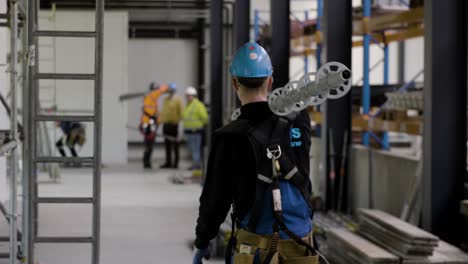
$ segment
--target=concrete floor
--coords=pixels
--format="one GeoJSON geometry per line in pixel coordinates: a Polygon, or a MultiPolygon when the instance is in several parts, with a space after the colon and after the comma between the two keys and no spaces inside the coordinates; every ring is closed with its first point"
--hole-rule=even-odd
{"type": "MultiPolygon", "coordinates": [[[[102,188],[102,211],[101,264],[121,264],[136,263],[143,264],[166,263],[191,263],[192,251],[188,245],[188,241],[194,238],[194,227],[197,215],[198,199],[201,189],[199,185],[172,185],[167,178],[175,172],[168,170],[159,170],[147,171],[142,169],[139,163],[134,162],[124,166],[113,166],[103,169],[102,188]]],[[[91,234],[91,207],[87,205],[44,205],[40,207],[39,228],[39,234],[46,236],[57,235],[85,236],[91,234]]],[[[79,169],[62,169],[62,181],[57,184],[45,180],[40,185],[39,192],[41,196],[88,196],[91,192],[91,170],[84,168],[79,169]]],[[[38,264],[81,264],[90,263],[90,246],[83,244],[68,244],[64,245],[50,244],[37,245],[36,258],[38,264]]],[[[1,234],[5,235],[5,223],[1,218],[0,225],[1,234]]],[[[223,260],[211,260],[203,263],[223,263],[223,260]]],[[[3,243],[0,247],[1,253],[8,249],[3,243]]],[[[0,260],[1,264],[8,263],[0,260]]]]}

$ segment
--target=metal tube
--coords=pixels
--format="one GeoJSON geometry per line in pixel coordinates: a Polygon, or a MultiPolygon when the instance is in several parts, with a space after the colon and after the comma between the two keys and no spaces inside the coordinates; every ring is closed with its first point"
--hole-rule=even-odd
{"type": "MultiPolygon", "coordinates": [[[[322,30],[321,26],[322,22],[321,20],[323,16],[323,0],[317,0],[317,18],[316,27],[317,35],[320,35],[322,31],[320,30],[322,30]]],[[[322,46],[321,39],[317,44],[316,56],[317,62],[317,71],[322,65],[322,46]]]]}
{"type": "Polygon", "coordinates": [[[259,35],[259,11],[260,10],[256,9],[254,11],[254,34],[253,41],[258,41],[259,35]]]}
{"type": "Polygon", "coordinates": [[[93,238],[92,251],[92,258],[91,260],[92,264],[98,264],[100,261],[100,222],[101,200],[101,157],[102,135],[102,105],[103,83],[102,75],[103,71],[103,54],[104,20],[104,0],[96,0],[95,31],[96,31],[95,48],[95,76],[94,103],[95,118],[94,129],[94,144],[93,148],[94,156],[93,181],[93,196],[95,203],[93,207],[93,211],[92,234],[93,238]]]}
{"type": "MultiPolygon", "coordinates": [[[[304,57],[304,74],[307,74],[309,72],[308,67],[309,62],[307,53],[304,57]]],[[[304,11],[304,12],[305,19],[306,23],[309,18],[309,11],[307,10],[304,11]]]]}
{"type": "Polygon", "coordinates": [[[384,85],[388,85],[389,83],[389,58],[389,45],[387,44],[385,44],[384,49],[384,82],[383,80],[384,85]]]}
{"type": "Polygon", "coordinates": [[[24,127],[22,131],[24,138],[22,146],[23,169],[22,182],[22,225],[23,235],[21,238],[22,249],[27,264],[31,263],[28,261],[29,247],[28,238],[29,230],[29,218],[30,214],[29,207],[29,185],[30,163],[30,143],[29,132],[30,128],[29,103],[29,90],[30,80],[29,65],[28,61],[30,56],[29,51],[29,43],[31,26],[30,21],[29,1],[24,1],[26,12],[24,19],[25,27],[23,27],[23,85],[22,102],[23,112],[22,119],[24,127]]]}
{"type": "Polygon", "coordinates": [[[37,20],[36,7],[37,1],[33,0],[27,1],[28,5],[28,76],[28,86],[25,90],[25,104],[22,104],[26,111],[25,115],[27,123],[25,141],[24,143],[26,167],[27,169],[23,184],[24,214],[23,216],[25,220],[24,231],[24,251],[27,264],[34,264],[34,248],[35,226],[35,210],[33,201],[35,196],[35,179],[36,167],[33,159],[36,153],[36,125],[33,119],[36,111],[36,95],[36,81],[34,78],[34,74],[37,70],[36,51],[36,41],[32,34],[37,29],[37,20]]]}
{"type": "MultiPolygon", "coordinates": [[[[370,72],[370,48],[371,36],[369,31],[364,34],[364,43],[363,47],[364,51],[363,68],[363,85],[362,98],[363,114],[366,115],[369,113],[370,107],[370,82],[369,78],[370,72]]],[[[371,0],[363,0],[364,15],[363,22],[367,24],[371,16],[371,0]]],[[[368,132],[364,132],[363,137],[363,143],[365,146],[369,146],[369,136],[368,132]]]]}
{"type": "MultiPolygon", "coordinates": [[[[10,121],[11,137],[14,142],[17,142],[18,137],[17,114],[17,58],[18,54],[17,45],[18,19],[18,4],[16,0],[10,0],[10,79],[10,97],[11,101],[10,105],[11,109],[10,121]]],[[[17,151],[14,147],[10,152],[10,209],[9,215],[10,219],[10,234],[9,252],[10,256],[9,261],[10,264],[15,264],[17,259],[17,250],[18,246],[17,235],[17,204],[18,200],[17,193],[17,151]]]]}
{"type": "MultiPolygon", "coordinates": [[[[384,85],[388,85],[389,83],[389,46],[386,42],[383,50],[384,52],[384,76],[383,81],[384,85]]],[[[387,131],[386,130],[383,134],[382,142],[382,146],[384,150],[389,150],[390,148],[389,139],[389,135],[387,131]]]]}

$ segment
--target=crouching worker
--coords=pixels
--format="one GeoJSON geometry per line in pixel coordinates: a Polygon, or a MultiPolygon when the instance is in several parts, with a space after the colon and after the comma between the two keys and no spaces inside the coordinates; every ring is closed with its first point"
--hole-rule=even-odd
{"type": "Polygon", "coordinates": [[[309,155],[311,131],[309,118],[307,112],[298,113],[294,116],[280,117],[272,113],[267,102],[267,96],[273,86],[272,67],[269,56],[262,47],[255,43],[247,43],[237,51],[231,64],[232,86],[242,104],[240,118],[217,131],[214,135],[208,162],[206,180],[200,200],[199,215],[197,222],[193,264],[202,263],[203,258],[209,257],[208,249],[209,241],[217,235],[219,229],[232,205],[233,237],[227,250],[226,263],[245,264],[281,263],[310,264],[318,263],[318,256],[313,246],[312,237],[312,209],[310,204],[311,188],[309,177],[309,155]]]}

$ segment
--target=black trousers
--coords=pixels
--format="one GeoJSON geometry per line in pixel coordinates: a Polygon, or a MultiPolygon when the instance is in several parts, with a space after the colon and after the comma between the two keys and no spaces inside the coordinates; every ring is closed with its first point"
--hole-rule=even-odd
{"type": "Polygon", "coordinates": [[[167,123],[163,125],[163,131],[165,147],[166,157],[166,161],[165,165],[167,165],[173,167],[178,167],[179,159],[179,152],[178,131],[178,124],[169,124],[167,123]],[[172,159],[172,153],[174,153],[174,159],[172,159]]]}
{"type": "Polygon", "coordinates": [[[66,153],[65,153],[63,141],[65,140],[67,142],[67,146],[69,149],[73,157],[77,157],[78,156],[74,146],[77,143],[75,142],[70,142],[70,135],[66,135],[66,138],[65,136],[60,138],[56,143],[56,146],[58,150],[62,157],[66,157],[66,153]]]}
{"type": "Polygon", "coordinates": [[[151,158],[153,150],[154,144],[154,137],[151,138],[145,137],[144,141],[145,151],[144,149],[143,162],[143,166],[146,168],[151,168],[151,158]]]}

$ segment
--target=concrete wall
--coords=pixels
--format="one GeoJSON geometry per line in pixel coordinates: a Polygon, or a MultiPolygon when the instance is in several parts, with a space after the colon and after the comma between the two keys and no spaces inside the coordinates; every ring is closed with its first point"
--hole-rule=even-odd
{"type": "MultiPolygon", "coordinates": [[[[104,164],[122,164],[127,162],[127,154],[126,105],[118,103],[118,96],[128,91],[128,71],[127,67],[128,37],[128,16],[126,12],[106,12],[104,21],[105,25],[104,32],[104,61],[103,84],[103,120],[102,159],[104,164]]],[[[94,73],[94,39],[60,38],[40,38],[39,49],[40,72],[77,73],[94,73]]],[[[89,114],[93,112],[94,88],[94,81],[70,81],[40,81],[40,94],[42,107],[57,106],[59,112],[70,114],[89,114]]],[[[82,11],[59,11],[54,14],[48,11],[40,12],[39,27],[44,30],[73,30],[90,31],[94,30],[94,12],[82,11]]],[[[85,123],[88,141],[80,152],[81,156],[92,155],[93,141],[93,127],[92,123],[85,123]]],[[[48,124],[54,142],[61,136],[61,132],[56,129],[53,124],[48,124]]]]}
{"type": "MultiPolygon", "coordinates": [[[[197,86],[197,43],[195,40],[167,39],[132,39],[129,41],[128,56],[128,71],[129,76],[128,81],[129,92],[144,92],[148,91],[148,86],[151,81],[161,83],[174,82],[177,84],[179,96],[182,96],[184,91],[187,86],[197,86]]],[[[128,141],[133,142],[138,142],[142,141],[141,135],[137,129],[140,121],[142,102],[142,98],[127,101],[128,109],[128,141]]]]}
{"type": "Polygon", "coordinates": [[[369,155],[369,150],[361,146],[354,146],[351,150],[349,176],[350,176],[349,189],[349,201],[353,210],[362,207],[367,208],[371,206],[370,199],[373,201],[373,208],[386,211],[397,216],[401,214],[404,201],[410,187],[411,183],[415,176],[419,159],[411,156],[401,155],[373,149],[369,155]],[[368,185],[372,182],[371,187],[368,185]],[[371,160],[371,165],[368,161],[371,160]]]}

